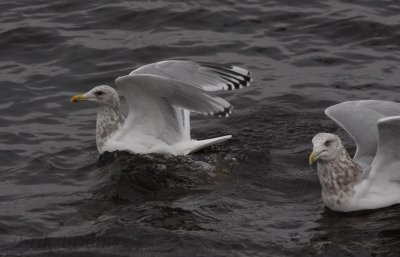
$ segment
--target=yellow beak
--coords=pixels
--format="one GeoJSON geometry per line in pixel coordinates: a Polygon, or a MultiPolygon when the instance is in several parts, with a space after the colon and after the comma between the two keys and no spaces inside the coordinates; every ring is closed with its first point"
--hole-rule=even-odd
{"type": "Polygon", "coordinates": [[[88,98],[83,95],[76,95],[71,98],[71,103],[75,103],[76,102],[88,100],[88,98]]]}
{"type": "Polygon", "coordinates": [[[312,152],[309,157],[309,165],[311,166],[316,160],[317,155],[316,152],[312,151],[312,152]]]}

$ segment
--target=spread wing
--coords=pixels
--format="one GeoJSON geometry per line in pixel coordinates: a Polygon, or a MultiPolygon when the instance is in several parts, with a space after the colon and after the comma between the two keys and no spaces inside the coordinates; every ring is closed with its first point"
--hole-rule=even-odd
{"type": "Polygon", "coordinates": [[[344,102],[330,107],[325,110],[326,115],[340,125],[343,129],[347,131],[354,140],[356,144],[357,148],[354,160],[364,168],[369,166],[376,155],[378,144],[378,130],[377,123],[379,119],[386,117],[400,115],[400,104],[398,103],[388,101],[368,100],[364,100],[360,101],[354,101],[344,102]]]}
{"type": "Polygon", "coordinates": [[[378,124],[379,142],[376,156],[371,165],[370,176],[371,179],[378,180],[383,182],[396,181],[400,182],[400,134],[399,136],[400,129],[400,116],[396,116],[394,117],[390,117],[379,119],[378,124]]]}
{"type": "Polygon", "coordinates": [[[199,63],[189,61],[177,60],[170,60],[164,61],[146,65],[131,72],[129,75],[147,74],[156,75],[176,80],[207,91],[232,90],[250,86],[251,79],[249,71],[235,66],[225,66],[218,64],[201,62],[199,63]]]}
{"type": "Polygon", "coordinates": [[[227,116],[232,106],[226,101],[200,88],[191,86],[176,80],[156,75],[140,74],[118,77],[115,82],[122,92],[129,106],[129,113],[124,126],[125,133],[123,133],[127,140],[135,137],[146,136],[157,139],[168,144],[174,144],[190,138],[189,112],[196,112],[209,115],[220,116],[227,116]]]}

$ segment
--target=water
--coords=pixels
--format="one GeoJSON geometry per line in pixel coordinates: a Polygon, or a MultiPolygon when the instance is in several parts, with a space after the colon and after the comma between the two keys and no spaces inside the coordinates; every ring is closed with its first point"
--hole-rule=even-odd
{"type": "Polygon", "coordinates": [[[396,1],[292,1],[288,0],[196,1],[106,1],[102,0],[20,1],[3,0],[0,4],[0,85],[2,90],[0,104],[0,251],[5,256],[313,256],[398,256],[400,252],[400,210],[396,206],[377,211],[348,214],[339,214],[325,209],[320,199],[320,186],[315,172],[308,167],[307,160],[313,135],[322,131],[340,134],[349,150],[354,153],[354,144],[348,136],[322,113],[327,106],[346,100],[364,99],[399,100],[400,4],[396,1]],[[144,64],[174,58],[239,65],[252,71],[254,82],[251,88],[219,94],[235,105],[234,113],[229,119],[195,116],[193,123],[193,137],[199,139],[227,134],[234,135],[230,142],[187,157],[139,156],[116,153],[98,156],[95,144],[95,108],[88,104],[70,104],[69,97],[100,84],[113,84],[114,79],[144,64]]]}

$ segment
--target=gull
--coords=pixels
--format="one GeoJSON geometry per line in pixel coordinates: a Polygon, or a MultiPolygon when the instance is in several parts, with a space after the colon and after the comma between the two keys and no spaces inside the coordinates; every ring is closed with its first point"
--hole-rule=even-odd
{"type": "Polygon", "coordinates": [[[129,112],[126,117],[121,113],[120,99],[116,90],[108,85],[97,86],[83,95],[76,95],[71,98],[71,102],[89,101],[97,104],[96,143],[99,153],[118,151],[126,151],[139,154],[162,153],[177,155],[184,155],[189,154],[214,144],[230,139],[231,135],[202,140],[192,140],[190,133],[190,113],[193,112],[211,116],[226,117],[231,113],[232,105],[224,99],[213,94],[214,91],[225,90],[234,90],[250,86],[250,71],[234,66],[226,66],[212,63],[196,62],[181,60],[168,60],[146,65],[133,71],[128,75],[119,77],[115,80],[115,84],[120,90],[128,105],[129,112]]]}
{"type": "Polygon", "coordinates": [[[317,163],[318,176],[322,189],[322,200],[327,207],[335,211],[346,212],[381,208],[400,203],[400,104],[388,101],[368,100],[343,102],[325,109],[326,115],[340,125],[354,139],[357,149],[353,160],[349,155],[338,136],[330,133],[319,133],[312,138],[313,150],[309,158],[309,164],[317,163]]]}

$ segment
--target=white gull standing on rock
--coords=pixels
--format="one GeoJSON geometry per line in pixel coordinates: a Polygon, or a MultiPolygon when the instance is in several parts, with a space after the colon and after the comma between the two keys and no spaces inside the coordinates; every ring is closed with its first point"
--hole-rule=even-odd
{"type": "Polygon", "coordinates": [[[345,212],[381,208],[400,203],[400,104],[395,102],[371,100],[345,102],[329,107],[324,111],[328,116],[344,128],[351,136],[355,140],[357,148],[354,159],[351,159],[338,136],[328,133],[319,133],[312,139],[313,151],[309,158],[310,165],[316,161],[319,179],[322,187],[322,199],[326,206],[333,210],[345,212]]]}
{"type": "Polygon", "coordinates": [[[232,135],[203,140],[192,140],[190,133],[190,112],[195,112],[213,116],[228,116],[231,111],[232,107],[227,101],[210,93],[213,91],[238,89],[249,86],[251,80],[249,71],[235,66],[226,66],[210,63],[197,63],[189,61],[169,60],[146,65],[133,71],[129,75],[120,77],[115,80],[115,84],[121,91],[128,104],[129,110],[128,116],[124,117],[121,112],[119,96],[114,88],[105,85],[99,86],[82,95],[76,95],[71,98],[71,102],[86,101],[96,102],[97,106],[96,140],[97,148],[100,153],[119,150],[142,154],[153,153],[167,153],[175,155],[185,155],[199,150],[205,147],[230,139],[232,135]]]}

